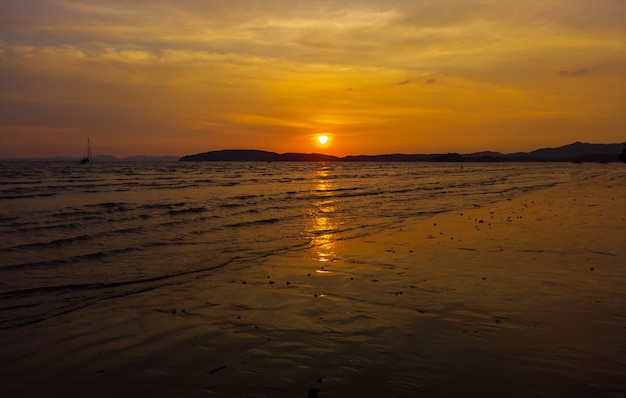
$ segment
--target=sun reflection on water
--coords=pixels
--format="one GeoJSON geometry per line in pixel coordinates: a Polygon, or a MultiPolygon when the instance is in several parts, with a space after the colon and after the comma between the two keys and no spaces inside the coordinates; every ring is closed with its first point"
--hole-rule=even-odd
{"type": "Polygon", "coordinates": [[[337,244],[338,236],[337,235],[339,223],[337,219],[338,204],[332,193],[337,189],[332,175],[328,168],[324,167],[316,171],[315,186],[315,190],[319,198],[314,202],[311,211],[311,217],[312,221],[309,233],[311,237],[310,248],[319,262],[325,262],[332,261],[336,256],[337,244]]]}

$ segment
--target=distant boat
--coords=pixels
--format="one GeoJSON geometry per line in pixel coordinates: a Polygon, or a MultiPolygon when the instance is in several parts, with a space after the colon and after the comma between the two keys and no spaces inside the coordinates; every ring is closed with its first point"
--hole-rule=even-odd
{"type": "Polygon", "coordinates": [[[88,164],[92,162],[92,155],[89,138],[88,137],[87,148],[87,156],[82,158],[80,161],[80,164],[88,164]]]}

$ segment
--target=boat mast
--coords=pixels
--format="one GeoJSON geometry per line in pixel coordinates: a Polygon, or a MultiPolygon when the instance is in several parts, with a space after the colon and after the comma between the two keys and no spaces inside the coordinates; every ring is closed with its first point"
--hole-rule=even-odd
{"type": "Polygon", "coordinates": [[[92,161],[92,154],[90,144],[90,140],[88,137],[88,143],[87,156],[82,158],[80,161],[80,164],[90,164],[92,161]]]}

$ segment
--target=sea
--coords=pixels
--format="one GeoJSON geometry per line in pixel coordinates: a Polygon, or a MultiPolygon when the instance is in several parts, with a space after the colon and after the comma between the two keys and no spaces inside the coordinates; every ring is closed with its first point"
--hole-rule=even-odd
{"type": "Polygon", "coordinates": [[[161,289],[171,281],[228,271],[229,267],[255,267],[255,261],[291,252],[323,261],[331,260],[315,247],[333,241],[359,239],[441,213],[488,205],[532,191],[546,189],[575,179],[581,181],[618,171],[610,165],[561,163],[409,163],[221,162],[106,162],[83,165],[67,162],[0,162],[0,329],[19,328],[98,304],[104,300],[161,289]]]}

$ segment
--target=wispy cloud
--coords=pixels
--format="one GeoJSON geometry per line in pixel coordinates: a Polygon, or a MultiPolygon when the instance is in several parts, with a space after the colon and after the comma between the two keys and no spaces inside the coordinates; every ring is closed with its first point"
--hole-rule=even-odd
{"type": "Polygon", "coordinates": [[[570,77],[578,76],[582,76],[587,74],[591,71],[587,68],[577,68],[579,69],[560,70],[557,74],[564,76],[572,76],[570,77]]]}

